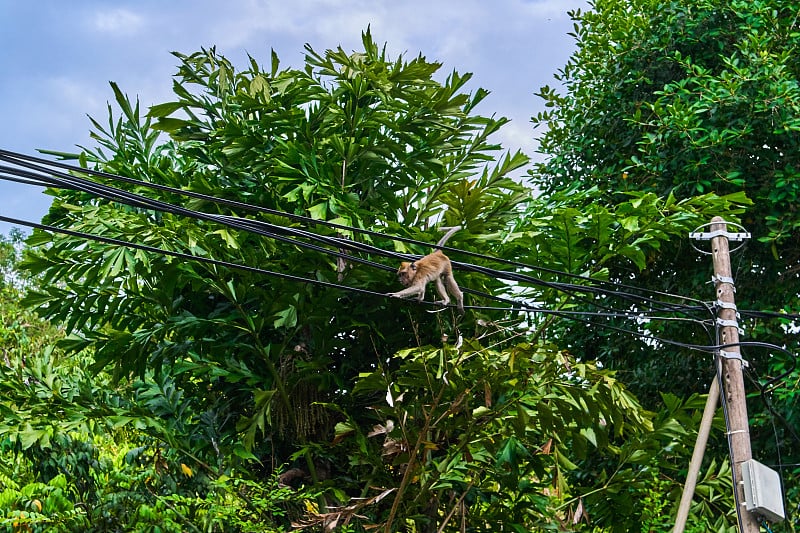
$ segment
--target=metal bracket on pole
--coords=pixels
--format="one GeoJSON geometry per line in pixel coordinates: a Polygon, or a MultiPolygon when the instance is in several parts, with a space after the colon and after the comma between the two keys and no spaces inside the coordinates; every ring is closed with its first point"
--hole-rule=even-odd
{"type": "Polygon", "coordinates": [[[717,318],[716,320],[716,324],[721,327],[732,327],[737,329],[740,335],[744,335],[744,330],[738,324],[737,320],[728,320],[717,318]]]}
{"type": "MultiPolygon", "coordinates": [[[[733,285],[734,285],[734,279],[731,277],[725,276],[713,275],[711,281],[713,283],[727,283],[733,285]]],[[[735,292],[735,288],[734,286],[734,290],[735,292]]]]}
{"type": "Polygon", "coordinates": [[[703,232],[699,230],[719,223],[713,222],[699,226],[694,232],[690,232],[690,245],[697,251],[703,254],[710,255],[712,252],[701,249],[694,245],[693,240],[710,240],[719,237],[726,237],[728,241],[740,241],[741,245],[729,250],[729,253],[736,251],[744,245],[744,241],[751,238],[751,234],[744,229],[744,227],[736,223],[723,221],[720,223],[728,225],[734,226],[740,231],[732,232],[728,232],[727,229],[718,229],[708,232],[703,232]]]}
{"type": "Polygon", "coordinates": [[[728,352],[721,350],[720,349],[719,354],[720,356],[726,359],[737,359],[742,360],[742,356],[741,353],[737,352],[728,352]]]}
{"type": "Polygon", "coordinates": [[[736,303],[728,302],[724,302],[720,300],[716,300],[714,303],[715,307],[722,309],[727,309],[736,311],[738,307],[734,304],[736,303]]]}
{"type": "Polygon", "coordinates": [[[724,359],[731,360],[739,360],[744,368],[749,368],[749,362],[742,357],[741,353],[737,352],[729,352],[722,350],[719,351],[719,356],[724,359]]]}
{"type": "MultiPolygon", "coordinates": [[[[748,232],[741,232],[733,233],[723,230],[718,230],[710,232],[691,232],[689,236],[691,239],[700,240],[708,240],[720,236],[725,236],[730,241],[742,241],[750,238],[751,234],[748,232]]],[[[734,224],[729,222],[728,224],[734,224]]]]}

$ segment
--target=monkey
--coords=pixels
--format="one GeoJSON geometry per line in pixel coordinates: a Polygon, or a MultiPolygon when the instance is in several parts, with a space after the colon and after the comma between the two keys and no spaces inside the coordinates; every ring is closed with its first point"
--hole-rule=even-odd
{"type": "Polygon", "coordinates": [[[416,295],[419,302],[423,300],[427,284],[433,280],[436,285],[436,290],[442,299],[439,303],[446,306],[451,302],[447,292],[455,298],[459,313],[464,315],[463,296],[452,274],[452,267],[449,258],[437,249],[432,253],[414,262],[402,262],[397,273],[399,281],[406,288],[398,292],[389,293],[390,296],[402,298],[416,295]]]}
{"type": "Polygon", "coordinates": [[[464,315],[463,294],[457,284],[453,275],[451,261],[440,249],[451,235],[461,227],[456,225],[448,231],[437,244],[433,252],[413,262],[402,262],[397,272],[399,282],[406,288],[398,292],[388,293],[389,296],[403,298],[416,295],[418,301],[423,301],[428,282],[435,281],[436,289],[442,300],[438,303],[446,307],[450,302],[449,292],[455,299],[459,313],[464,315]]]}

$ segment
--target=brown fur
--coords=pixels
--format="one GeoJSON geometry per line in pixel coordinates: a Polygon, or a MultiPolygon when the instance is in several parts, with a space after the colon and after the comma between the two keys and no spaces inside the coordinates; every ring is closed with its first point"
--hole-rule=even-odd
{"type": "Polygon", "coordinates": [[[406,289],[389,294],[390,296],[402,298],[413,296],[417,296],[418,301],[423,301],[427,284],[434,280],[436,289],[442,299],[439,303],[446,306],[451,302],[448,292],[455,298],[459,312],[464,314],[463,301],[463,294],[460,290],[453,276],[451,263],[448,257],[439,250],[435,250],[434,252],[414,262],[402,262],[397,272],[398,279],[406,289]]]}

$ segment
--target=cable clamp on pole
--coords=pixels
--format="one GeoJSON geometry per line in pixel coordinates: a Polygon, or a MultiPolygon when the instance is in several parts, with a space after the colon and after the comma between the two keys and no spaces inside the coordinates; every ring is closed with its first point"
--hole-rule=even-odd
{"type": "Polygon", "coordinates": [[[737,329],[741,336],[744,334],[744,330],[739,326],[737,320],[728,320],[717,318],[715,323],[719,326],[724,327],[733,327],[737,329]]]}
{"type": "MultiPolygon", "coordinates": [[[[715,303],[715,307],[722,309],[732,310],[736,311],[737,307],[735,303],[731,302],[724,302],[720,300],[716,300],[715,303]]],[[[738,312],[737,315],[738,317],[738,312]]]]}
{"type": "Polygon", "coordinates": [[[749,362],[743,359],[741,353],[737,352],[729,352],[722,350],[718,351],[718,355],[724,359],[731,360],[739,360],[743,368],[749,368],[749,362]]]}
{"type": "Polygon", "coordinates": [[[742,356],[741,353],[737,352],[730,352],[722,350],[720,350],[719,353],[720,356],[726,359],[737,359],[742,360],[742,356]]]}
{"type": "MultiPolygon", "coordinates": [[[[715,274],[714,276],[713,274],[712,279],[711,278],[712,283],[728,283],[732,285],[734,285],[735,282],[733,278],[728,276],[722,276],[715,274]]],[[[735,292],[735,288],[734,286],[734,290],[735,292]]]]}

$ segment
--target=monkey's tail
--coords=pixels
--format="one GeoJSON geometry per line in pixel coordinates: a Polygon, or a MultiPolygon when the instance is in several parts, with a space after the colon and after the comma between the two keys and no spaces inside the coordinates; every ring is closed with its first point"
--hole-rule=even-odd
{"type": "Polygon", "coordinates": [[[439,228],[443,230],[448,230],[437,243],[433,250],[437,250],[444,246],[445,244],[454,233],[463,228],[459,225],[460,226],[445,227],[439,228]]]}

